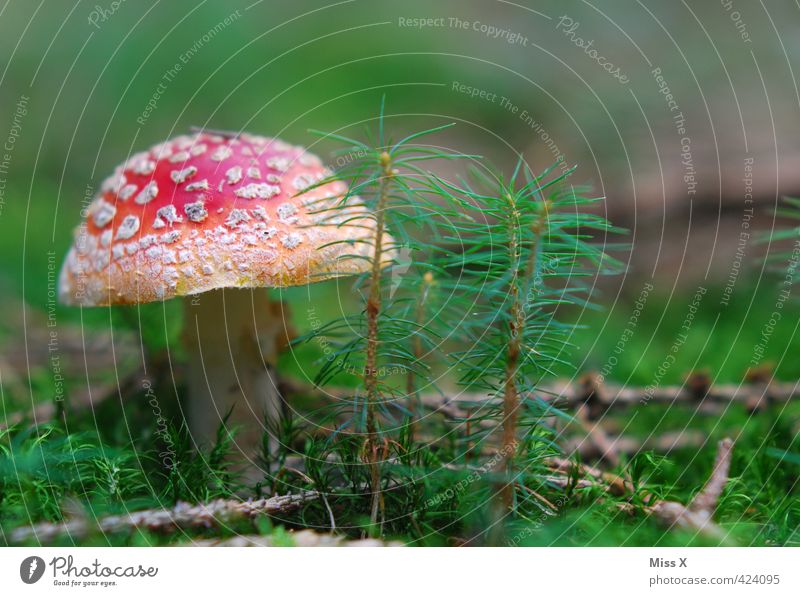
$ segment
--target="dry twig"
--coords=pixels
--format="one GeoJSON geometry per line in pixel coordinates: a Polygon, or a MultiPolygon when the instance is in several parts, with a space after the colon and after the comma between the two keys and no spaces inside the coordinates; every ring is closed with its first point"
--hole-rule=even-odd
{"type": "MultiPolygon", "coordinates": [[[[389,542],[375,539],[350,540],[342,537],[329,534],[318,533],[310,530],[303,530],[290,533],[293,546],[302,547],[372,547],[405,546],[400,542],[393,541],[389,542]]],[[[201,540],[178,544],[175,546],[224,547],[271,547],[284,545],[284,541],[276,541],[272,536],[250,535],[241,535],[230,538],[201,540]]]]}
{"type": "MultiPolygon", "coordinates": [[[[666,454],[678,449],[703,447],[708,439],[703,432],[692,430],[684,430],[675,432],[666,432],[662,434],[641,439],[628,436],[617,436],[610,439],[617,454],[634,454],[644,451],[653,451],[666,454]]],[[[578,453],[583,460],[603,459],[604,452],[596,444],[586,441],[582,435],[562,442],[564,453],[578,453]]]]}
{"type": "Polygon", "coordinates": [[[93,532],[99,532],[103,534],[137,530],[146,530],[154,532],[169,533],[179,529],[199,529],[225,526],[234,522],[253,518],[259,515],[272,515],[291,512],[307,502],[318,498],[318,493],[310,491],[255,500],[241,501],[218,499],[205,504],[192,505],[182,502],[169,510],[160,509],[147,510],[106,517],[93,521],[85,519],[74,519],[59,523],[42,523],[29,527],[18,528],[10,533],[11,542],[16,543],[32,540],[42,543],[48,543],[60,536],[67,535],[74,540],[86,537],[93,532]]]}
{"type": "MultiPolygon", "coordinates": [[[[588,405],[578,407],[576,414],[576,418],[583,430],[587,433],[587,437],[598,451],[600,455],[600,459],[604,459],[614,466],[618,465],[620,461],[618,446],[617,441],[608,436],[605,431],[598,422],[593,422],[589,416],[589,409],[588,405]]],[[[579,444],[579,448],[585,444],[585,439],[579,444]]]]}
{"type": "MultiPolygon", "coordinates": [[[[660,500],[651,501],[643,510],[671,528],[676,527],[692,530],[709,537],[720,539],[725,538],[725,533],[713,520],[713,515],[725,486],[728,482],[733,443],[729,437],[719,442],[714,469],[705,486],[687,506],[674,501],[660,500]]],[[[548,479],[555,484],[566,487],[571,484],[570,475],[577,467],[578,477],[577,488],[602,487],[610,493],[618,496],[631,495],[634,488],[629,481],[589,466],[576,464],[568,460],[553,458],[550,463],[551,468],[560,474],[548,479]]],[[[626,511],[636,511],[635,507],[629,503],[623,503],[619,507],[626,511]]],[[[651,495],[645,495],[645,501],[650,500],[651,495]]]]}
{"type": "Polygon", "coordinates": [[[731,439],[727,438],[719,442],[714,469],[708,481],[702,490],[687,506],[671,501],[658,501],[650,507],[651,511],[664,523],[670,526],[693,530],[711,537],[722,538],[726,535],[723,530],[713,522],[712,518],[720,497],[729,478],[729,473],[733,444],[731,439]]]}

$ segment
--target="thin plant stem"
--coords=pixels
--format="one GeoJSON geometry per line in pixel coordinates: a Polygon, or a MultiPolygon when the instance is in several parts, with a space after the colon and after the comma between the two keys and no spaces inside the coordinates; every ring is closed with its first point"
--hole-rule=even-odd
{"type": "Polygon", "coordinates": [[[514,489],[513,480],[513,464],[516,447],[517,413],[519,402],[519,396],[517,384],[518,365],[521,347],[521,337],[524,325],[524,313],[520,299],[518,279],[519,275],[518,268],[520,253],[517,225],[519,215],[514,197],[508,195],[510,215],[508,222],[509,240],[508,251],[512,268],[512,277],[510,281],[511,319],[506,357],[503,403],[503,424],[502,447],[503,465],[507,478],[501,490],[501,501],[504,508],[509,509],[513,506],[514,489]]]}
{"type": "Polygon", "coordinates": [[[383,249],[383,238],[385,226],[385,210],[387,206],[393,174],[391,156],[386,152],[382,152],[379,159],[382,172],[378,202],[376,206],[376,223],[374,248],[370,284],[370,291],[367,303],[367,346],[364,379],[367,398],[367,411],[366,416],[367,436],[366,449],[370,475],[371,495],[371,507],[370,520],[372,528],[376,524],[381,503],[380,474],[380,466],[378,460],[378,436],[376,422],[376,408],[379,397],[377,360],[379,315],[381,307],[381,269],[383,249]]]}
{"type": "MultiPolygon", "coordinates": [[[[520,281],[518,277],[518,265],[521,255],[517,228],[519,215],[514,197],[509,196],[509,255],[512,266],[512,278],[510,282],[511,306],[511,321],[505,368],[503,409],[503,442],[502,451],[505,471],[508,478],[501,492],[502,505],[506,508],[513,507],[514,488],[513,469],[517,443],[516,437],[519,402],[519,390],[517,384],[517,379],[519,372],[519,361],[523,343],[526,317],[525,313],[526,307],[520,294],[520,281]]],[[[522,287],[533,289],[540,237],[545,227],[549,206],[546,201],[532,225],[533,234],[530,243],[528,260],[522,281],[522,287]]],[[[530,296],[525,296],[523,300],[528,301],[530,296]]]]}

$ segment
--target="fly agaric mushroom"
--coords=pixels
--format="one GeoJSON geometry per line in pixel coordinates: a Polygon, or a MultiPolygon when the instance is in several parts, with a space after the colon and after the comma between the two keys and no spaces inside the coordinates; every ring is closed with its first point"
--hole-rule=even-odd
{"type": "MultiPolygon", "coordinates": [[[[59,289],[61,301],[69,305],[96,306],[145,303],[183,297],[186,312],[185,335],[189,358],[187,419],[196,444],[209,443],[226,413],[234,406],[231,422],[245,427],[239,438],[249,447],[259,444],[265,418],[274,420],[280,413],[280,399],[271,370],[277,355],[276,343],[286,336],[284,319],[261,288],[293,286],[364,271],[369,267],[376,224],[360,198],[346,196],[347,184],[335,180],[309,189],[330,174],[315,155],[278,140],[253,135],[201,134],[181,136],[135,155],[115,170],[87,211],[60,274],[59,289]]],[[[384,246],[393,245],[387,234],[384,246]]]]}

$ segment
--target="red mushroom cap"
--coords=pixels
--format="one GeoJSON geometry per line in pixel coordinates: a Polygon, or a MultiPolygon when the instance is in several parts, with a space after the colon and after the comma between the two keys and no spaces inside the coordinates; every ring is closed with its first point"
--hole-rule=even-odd
{"type": "MultiPolygon", "coordinates": [[[[231,136],[200,133],[176,138],[133,156],[102,184],[101,191],[89,207],[62,269],[59,285],[60,299],[66,304],[97,305],[142,303],[229,287],[285,287],[365,271],[369,266],[369,258],[376,224],[358,197],[348,197],[345,210],[329,208],[340,204],[348,189],[344,182],[332,181],[297,195],[331,174],[315,155],[279,140],[246,134],[231,136]]],[[[387,236],[384,245],[392,247],[392,240],[387,236]]]]}

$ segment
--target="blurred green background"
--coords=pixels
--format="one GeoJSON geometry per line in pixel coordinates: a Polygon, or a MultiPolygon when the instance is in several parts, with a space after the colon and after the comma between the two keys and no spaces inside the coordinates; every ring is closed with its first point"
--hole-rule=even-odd
{"type": "MultiPolygon", "coordinates": [[[[330,162],[332,149],[308,131],[315,129],[361,134],[386,96],[388,122],[395,137],[420,127],[456,122],[437,142],[454,150],[484,155],[506,170],[520,153],[538,170],[559,155],[578,168],[573,177],[607,198],[601,207],[616,224],[631,229],[626,274],[602,282],[597,298],[606,310],[573,315],[590,328],[576,340],[575,365],[580,370],[603,368],[627,323],[645,283],[654,285],[634,334],[609,376],[618,380],[647,384],[675,338],[697,287],[707,288],[687,341],[663,382],[680,382],[689,370],[708,367],[719,380],[740,381],[777,299],[777,281],[763,265],[767,246],[755,244],[756,231],[785,225],[772,214],[782,195],[800,192],[799,96],[793,67],[800,52],[800,15],[793,1],[746,2],[541,2],[469,1],[381,3],[352,0],[340,2],[35,2],[11,0],[0,9],[0,138],[14,137],[2,174],[0,213],[0,293],[5,309],[2,321],[3,385],[20,404],[47,398],[47,308],[53,307],[60,323],[74,325],[74,340],[81,349],[94,340],[99,354],[121,344],[118,354],[136,360],[135,315],[122,309],[68,309],[51,305],[52,271],[60,266],[83,203],[113,168],[131,153],[197,126],[257,132],[308,145],[330,162]],[[743,218],[752,206],[752,235],[739,247],[743,218]],[[658,70],[678,106],[673,112],[654,70],[658,70]],[[676,130],[675,112],[685,118],[685,133],[676,130]],[[735,270],[730,304],[722,300],[735,270]],[[752,158],[752,179],[746,180],[744,163],[752,158]],[[625,82],[609,73],[612,67],[625,74],[625,82]]],[[[797,309],[793,302],[767,343],[764,360],[777,364],[780,377],[797,378],[800,368],[795,357],[797,309]]],[[[160,346],[181,327],[175,304],[145,308],[145,343],[160,346]]],[[[106,374],[75,357],[66,368],[82,382],[106,374]]],[[[321,285],[312,294],[324,309],[332,287],[321,285]]],[[[298,304],[304,291],[283,293],[298,304]]]]}
{"type": "MultiPolygon", "coordinates": [[[[196,127],[257,132],[308,146],[334,166],[333,148],[310,130],[336,131],[361,137],[386,98],[388,128],[393,136],[452,122],[458,124],[433,140],[447,149],[485,156],[507,172],[521,155],[538,171],[560,157],[577,168],[572,180],[591,185],[604,200],[597,208],[627,230],[628,248],[616,254],[627,266],[624,274],[598,281],[595,301],[603,308],[569,315],[581,325],[565,377],[594,369],[613,381],[640,385],[682,383],[689,371],[708,370],[714,382],[739,383],[755,363],[773,365],[778,379],[800,379],[797,290],[782,304],[778,284],[787,243],[769,243],[769,232],[792,224],[774,213],[784,195],[800,195],[800,97],[796,67],[800,53],[800,6],[792,0],[651,1],[462,0],[386,2],[115,0],[9,0],[0,7],[0,427],[40,422],[34,409],[66,392],[67,400],[88,404],[110,395],[99,408],[85,408],[41,448],[38,437],[25,431],[0,436],[18,451],[0,462],[31,485],[8,491],[2,514],[19,526],[36,519],[59,519],[66,496],[84,496],[95,514],[107,508],[153,506],[153,500],[129,501],[152,478],[120,479],[120,470],[141,469],[139,457],[154,444],[152,417],[143,400],[118,400],[131,376],[154,375],[164,401],[178,391],[170,375],[180,368],[181,304],[177,301],[134,308],[65,308],[55,304],[55,279],[83,209],[105,177],[132,153],[196,127]],[[84,438],[73,430],[96,432],[119,453],[75,448],[84,438]],[[95,477],[97,492],[88,495],[83,473],[71,476],[76,451],[95,477]],[[681,328],[689,313],[694,317],[685,338],[681,328]],[[775,326],[769,323],[778,308],[783,315],[775,326]],[[62,466],[67,480],[49,474],[62,466]],[[675,361],[664,364],[676,344],[675,361]]],[[[737,525],[741,544],[797,544],[796,460],[798,428],[797,404],[758,417],[738,405],[705,417],[691,404],[623,410],[612,431],[645,438],[680,429],[701,431],[709,440],[738,435],[736,473],[721,509],[723,519],[737,525]]],[[[691,541],[632,521],[615,526],[575,508],[533,543],[682,544],[691,541]]],[[[689,446],[652,466],[666,493],[684,501],[706,480],[713,449],[689,446]]],[[[359,304],[333,282],[275,293],[291,305],[297,329],[306,332],[308,308],[324,319],[359,304]]],[[[310,377],[319,348],[313,342],[283,357],[283,372],[310,377]]],[[[190,483],[204,490],[211,485],[200,462],[189,462],[199,473],[190,483]]],[[[460,172],[451,163],[436,172],[446,177],[460,172]]],[[[199,498],[191,493],[170,492],[170,500],[199,498]]]]}

